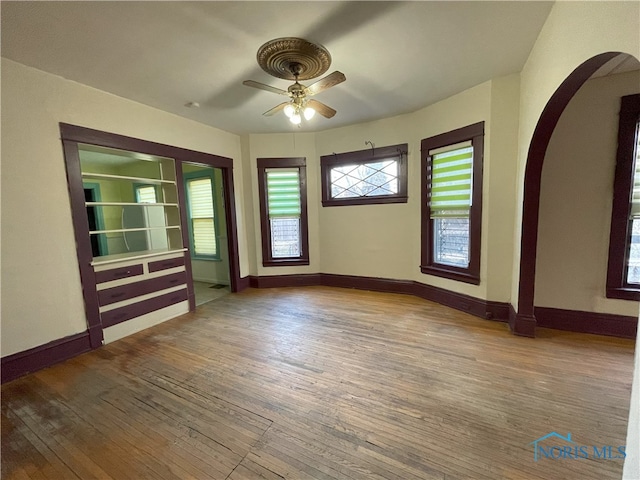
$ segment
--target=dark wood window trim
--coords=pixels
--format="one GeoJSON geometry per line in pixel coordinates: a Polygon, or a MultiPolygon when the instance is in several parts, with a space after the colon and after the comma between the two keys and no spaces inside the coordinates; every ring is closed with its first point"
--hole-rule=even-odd
{"type": "Polygon", "coordinates": [[[422,233],[421,262],[421,272],[427,274],[478,285],[480,281],[480,260],[481,242],[483,167],[484,135],[484,121],[422,140],[421,145],[421,196],[422,208],[421,229],[422,233]],[[470,225],[469,268],[464,268],[440,264],[434,262],[433,245],[433,221],[430,217],[430,211],[428,199],[430,194],[430,183],[428,179],[431,163],[429,151],[466,141],[471,141],[473,149],[472,207],[470,213],[470,225]]]}
{"type": "Polygon", "coordinates": [[[258,176],[258,183],[260,203],[260,212],[263,266],[267,267],[280,266],[298,266],[309,265],[309,249],[307,203],[306,157],[295,157],[291,158],[257,158],[258,176]],[[300,222],[301,246],[302,251],[301,256],[288,258],[273,258],[271,247],[271,230],[269,226],[268,207],[265,169],[280,168],[295,168],[299,168],[301,209],[300,222]]]}
{"type": "Polygon", "coordinates": [[[374,147],[365,150],[321,156],[321,177],[322,203],[323,207],[334,206],[361,205],[396,203],[407,203],[408,198],[407,189],[407,161],[408,143],[382,147],[374,147]],[[331,197],[331,167],[346,165],[360,165],[378,160],[394,158],[398,161],[398,194],[365,197],[345,198],[335,199],[331,197]]]}
{"type": "Polygon", "coordinates": [[[630,213],[633,188],[633,179],[635,167],[635,154],[637,124],[640,120],[640,94],[636,94],[622,97],[619,117],[618,140],[614,181],[614,192],[612,209],[607,276],[606,297],[611,298],[630,300],[640,300],[640,286],[631,284],[626,281],[631,231],[630,213]]]}

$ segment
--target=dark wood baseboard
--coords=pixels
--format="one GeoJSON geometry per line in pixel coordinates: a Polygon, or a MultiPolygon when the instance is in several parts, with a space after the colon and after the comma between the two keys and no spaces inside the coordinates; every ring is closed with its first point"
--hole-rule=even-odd
{"type": "Polygon", "coordinates": [[[312,286],[323,285],[321,278],[322,274],[296,274],[292,275],[257,276],[249,276],[249,283],[252,288],[274,288],[300,286],[312,286]]]}
{"type": "Polygon", "coordinates": [[[637,334],[638,322],[638,317],[611,314],[579,311],[545,307],[534,307],[534,311],[538,326],[543,327],[576,332],[604,335],[635,339],[637,334]]]}
{"type": "Polygon", "coordinates": [[[516,313],[512,320],[510,316],[510,328],[513,334],[521,336],[529,337],[534,338],[536,330],[537,320],[536,316],[532,315],[528,315],[516,313]]]}
{"type": "Polygon", "coordinates": [[[314,274],[250,277],[250,286],[254,288],[266,288],[300,286],[327,286],[413,295],[431,301],[483,318],[506,322],[509,316],[509,303],[488,301],[413,281],[368,277],[321,273],[323,274],[314,274]]]}
{"type": "Polygon", "coordinates": [[[32,348],[28,350],[1,358],[1,380],[3,384],[32,372],[42,369],[92,350],[88,331],[59,339],[37,347],[32,348]]]}
{"type": "Polygon", "coordinates": [[[240,292],[250,287],[250,276],[246,276],[248,277],[242,277],[237,281],[236,288],[235,292],[240,292]]]}

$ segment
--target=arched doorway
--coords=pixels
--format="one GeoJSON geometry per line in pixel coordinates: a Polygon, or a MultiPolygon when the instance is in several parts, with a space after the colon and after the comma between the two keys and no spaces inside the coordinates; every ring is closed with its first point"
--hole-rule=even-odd
{"type": "Polygon", "coordinates": [[[534,313],[534,304],[535,282],[538,235],[539,204],[543,163],[552,134],[566,106],[583,84],[601,67],[612,59],[618,56],[622,52],[608,52],[593,57],[580,65],[563,81],[547,103],[536,125],[528,151],[524,182],[523,212],[522,219],[518,303],[518,310],[516,315],[510,319],[510,326],[513,333],[520,335],[535,337],[536,319],[534,313]]]}

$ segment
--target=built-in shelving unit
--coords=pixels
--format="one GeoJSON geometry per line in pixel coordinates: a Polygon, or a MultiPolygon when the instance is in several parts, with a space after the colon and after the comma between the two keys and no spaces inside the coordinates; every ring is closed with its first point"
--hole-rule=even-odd
{"type": "Polygon", "coordinates": [[[99,151],[93,146],[84,151],[81,146],[80,155],[81,170],[86,200],[86,206],[93,252],[93,265],[119,258],[137,255],[141,252],[171,252],[183,249],[174,159],[145,156],[141,158],[130,152],[99,151]]]}

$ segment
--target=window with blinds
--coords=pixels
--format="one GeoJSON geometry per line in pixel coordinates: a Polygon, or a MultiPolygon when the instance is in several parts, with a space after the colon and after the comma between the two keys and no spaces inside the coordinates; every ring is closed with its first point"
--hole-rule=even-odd
{"type": "Polygon", "coordinates": [[[433,222],[433,231],[434,259],[436,263],[466,268],[469,264],[469,220],[472,203],[473,169],[473,148],[470,142],[465,142],[431,151],[430,192],[429,201],[430,217],[433,222]]]}
{"type": "Polygon", "coordinates": [[[483,159],[484,141],[484,122],[480,122],[439,134],[421,140],[421,192],[423,201],[421,207],[421,272],[427,274],[478,285],[480,281],[482,212],[483,159]]]}
{"type": "Polygon", "coordinates": [[[136,199],[136,203],[157,203],[156,189],[154,185],[139,185],[135,187],[136,199]]]}
{"type": "Polygon", "coordinates": [[[218,247],[216,238],[214,206],[213,186],[211,177],[206,177],[187,179],[185,183],[186,187],[188,212],[191,239],[192,243],[192,254],[195,258],[200,257],[216,258],[218,255],[218,247]]]}
{"type": "Polygon", "coordinates": [[[635,163],[634,167],[633,186],[630,213],[631,233],[629,243],[629,251],[627,269],[627,283],[640,285],[640,121],[636,125],[635,136],[636,140],[634,156],[635,163]]]}
{"type": "Polygon", "coordinates": [[[299,168],[265,168],[267,199],[267,208],[269,220],[271,243],[271,253],[273,258],[285,258],[300,257],[302,249],[300,232],[301,226],[301,208],[300,177],[299,168]]]}

